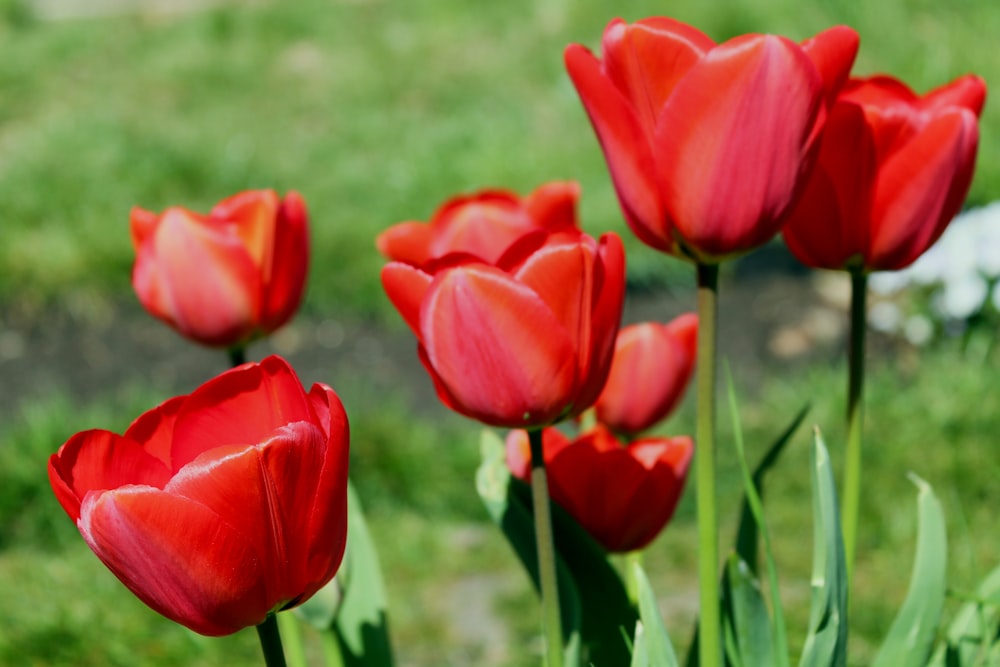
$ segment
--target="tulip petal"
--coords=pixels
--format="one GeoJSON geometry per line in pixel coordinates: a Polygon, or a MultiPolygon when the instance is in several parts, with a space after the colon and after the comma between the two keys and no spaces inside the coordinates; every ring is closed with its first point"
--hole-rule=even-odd
{"type": "Polygon", "coordinates": [[[89,492],[113,489],[126,484],[141,484],[161,488],[168,481],[170,472],[164,464],[144,449],[140,443],[105,430],[89,430],[74,435],[49,459],[49,476],[58,499],[69,516],[75,521],[79,518],[81,504],[89,492]]]}
{"type": "Polygon", "coordinates": [[[153,409],[148,411],[135,420],[125,432],[124,437],[143,444],[144,449],[171,469],[170,459],[173,437],[174,424],[181,407],[186,400],[188,396],[179,396],[170,399],[153,409]]]}
{"type": "Polygon", "coordinates": [[[304,200],[297,192],[289,191],[278,207],[276,221],[272,221],[273,231],[273,244],[268,250],[263,272],[263,289],[260,328],[265,333],[270,333],[288,322],[298,309],[302,299],[309,267],[309,247],[308,214],[304,200]]]}
{"type": "Polygon", "coordinates": [[[294,372],[281,357],[271,356],[256,364],[248,364],[228,371],[207,382],[193,392],[183,406],[174,426],[174,441],[171,453],[171,466],[175,472],[204,452],[221,445],[255,445],[270,437],[276,429],[290,423],[311,421],[312,411],[304,389],[294,372]]]}
{"type": "Polygon", "coordinates": [[[976,75],[965,75],[950,83],[935,89],[925,95],[920,102],[920,109],[927,111],[934,111],[953,106],[963,107],[971,111],[978,117],[981,113],[985,103],[986,91],[985,81],[976,75]]]}
{"type": "Polygon", "coordinates": [[[155,232],[139,249],[133,273],[133,284],[138,297],[147,310],[177,327],[181,332],[209,345],[224,345],[252,333],[260,307],[260,277],[254,262],[240,241],[211,227],[205,220],[182,209],[173,208],[166,211],[160,219],[155,232]]]}
{"type": "Polygon", "coordinates": [[[84,501],[78,525],[84,538],[93,551],[117,577],[145,603],[163,615],[199,633],[212,636],[225,635],[262,622],[269,610],[264,592],[265,577],[253,548],[213,510],[197,502],[149,487],[127,486],[114,491],[91,495],[84,501]]]}
{"type": "Polygon", "coordinates": [[[875,190],[872,218],[877,221],[872,237],[870,256],[866,258],[866,265],[885,270],[902,268],[912,262],[941,235],[948,223],[958,212],[970,186],[978,141],[977,119],[968,109],[955,107],[938,114],[921,132],[892,155],[881,168],[875,190]]]}
{"type": "Polygon", "coordinates": [[[250,256],[261,272],[264,284],[269,283],[272,269],[271,252],[274,246],[275,225],[280,201],[275,190],[253,190],[239,193],[220,202],[211,210],[210,217],[219,225],[231,224],[234,231],[242,241],[250,256]]]}
{"type": "Polygon", "coordinates": [[[784,214],[794,200],[822,93],[822,83],[812,62],[797,45],[779,36],[750,36],[739,37],[715,48],[680,81],[658,120],[656,146],[661,186],[666,190],[670,213],[690,252],[702,260],[717,259],[750,249],[765,242],[778,231],[784,214]]]}
{"type": "Polygon", "coordinates": [[[784,238],[791,252],[801,261],[809,266],[836,269],[846,268],[850,261],[861,261],[869,244],[873,187],[878,170],[875,141],[861,106],[844,100],[833,107],[826,123],[815,169],[783,229],[784,238]]]}
{"type": "Polygon", "coordinates": [[[674,247],[671,225],[662,201],[656,177],[656,170],[649,140],[629,102],[602,71],[600,63],[585,47],[573,44],[564,51],[565,65],[591,121],[603,150],[626,221],[638,237],[650,246],[668,252],[674,247]]]}
{"type": "MultiPolygon", "coordinates": [[[[324,509],[319,515],[332,521],[318,526],[310,526],[318,503],[337,505],[346,513],[346,478],[340,479],[343,498],[333,498],[336,486],[320,486],[319,481],[326,462],[327,438],[317,426],[302,421],[278,428],[270,438],[256,446],[238,445],[213,449],[202,454],[182,468],[166,486],[164,491],[189,499],[213,510],[255,550],[263,572],[272,573],[263,583],[266,599],[276,601],[283,606],[311,594],[335,573],[343,551],[332,548],[343,532],[336,528],[346,523],[333,521],[337,517],[324,509]],[[316,551],[324,551],[327,561],[318,571],[310,568],[310,559],[315,563],[316,551]],[[303,581],[311,573],[323,580],[303,581]],[[321,549],[309,542],[318,539],[321,549]]],[[[344,447],[335,454],[347,454],[344,447]]]]}
{"type": "Polygon", "coordinates": [[[578,230],[577,206],[580,195],[580,185],[574,181],[558,181],[544,184],[538,187],[524,200],[523,204],[528,215],[537,225],[551,231],[569,231],[578,230]]]}
{"type": "Polygon", "coordinates": [[[715,46],[715,42],[693,27],[667,17],[652,17],[630,25],[619,19],[612,21],[604,32],[602,42],[603,69],[607,77],[630,103],[637,116],[649,143],[653,140],[658,116],[680,79],[715,46]]]}
{"type": "Polygon", "coordinates": [[[381,270],[381,278],[384,289],[388,297],[415,335],[420,339],[420,310],[422,301],[432,282],[432,276],[413,266],[400,262],[390,262],[381,270]]]}
{"type": "Polygon", "coordinates": [[[835,101],[840,90],[848,78],[859,47],[859,37],[856,31],[846,26],[841,25],[832,27],[803,42],[801,46],[804,52],[814,64],[818,71],[822,80],[825,106],[831,107],[835,101]]]}
{"type": "Polygon", "coordinates": [[[433,233],[430,224],[417,221],[407,221],[392,226],[379,234],[376,238],[376,247],[382,255],[391,260],[419,266],[430,259],[430,245],[433,238],[433,233]]]}
{"type": "Polygon", "coordinates": [[[133,207],[130,214],[130,232],[134,251],[138,253],[145,242],[155,232],[159,217],[153,212],[137,207],[133,207]]]}
{"type": "Polygon", "coordinates": [[[502,271],[486,265],[472,265],[446,270],[436,276],[423,302],[420,319],[420,337],[428,358],[439,379],[460,402],[460,411],[488,424],[499,426],[543,425],[557,419],[570,400],[577,381],[576,354],[565,328],[542,299],[528,287],[515,281],[502,271]]]}

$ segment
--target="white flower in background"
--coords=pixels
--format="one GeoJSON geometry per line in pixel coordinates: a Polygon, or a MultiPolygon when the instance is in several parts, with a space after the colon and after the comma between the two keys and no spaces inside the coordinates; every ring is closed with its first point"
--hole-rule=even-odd
{"type": "Polygon", "coordinates": [[[964,320],[978,313],[984,304],[989,293],[989,286],[986,280],[977,273],[971,273],[946,282],[934,295],[932,303],[936,312],[946,318],[964,320]]]}
{"type": "Polygon", "coordinates": [[[934,330],[934,325],[928,317],[918,314],[908,317],[903,327],[903,334],[910,343],[917,346],[921,346],[927,344],[933,338],[934,330]]]}

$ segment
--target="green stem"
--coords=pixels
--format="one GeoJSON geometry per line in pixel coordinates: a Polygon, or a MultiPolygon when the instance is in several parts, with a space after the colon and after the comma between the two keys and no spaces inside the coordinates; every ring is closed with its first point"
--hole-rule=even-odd
{"type": "Polygon", "coordinates": [[[624,582],[628,598],[633,606],[638,607],[639,601],[639,587],[635,575],[635,569],[632,564],[638,565],[641,569],[643,561],[643,553],[640,549],[625,553],[624,558],[624,582]]]}
{"type": "Polygon", "coordinates": [[[344,667],[344,661],[339,642],[332,628],[320,633],[322,651],[326,667],[344,667]]]}
{"type": "Polygon", "coordinates": [[[276,615],[279,631],[284,638],[283,645],[289,667],[307,667],[302,641],[301,629],[297,617],[291,612],[283,612],[276,615]]]}
{"type": "Polygon", "coordinates": [[[842,526],[848,581],[849,585],[853,573],[856,554],[861,482],[864,366],[866,319],[867,274],[854,269],[851,273],[851,295],[847,421],[848,431],[842,511],[842,526]]]}
{"type": "Polygon", "coordinates": [[[232,347],[227,350],[231,367],[235,367],[244,364],[246,361],[246,347],[241,345],[241,346],[232,347]]]}
{"type": "Polygon", "coordinates": [[[263,622],[256,626],[258,634],[265,660],[266,667],[287,667],[282,647],[281,639],[276,618],[274,613],[269,613],[263,622]]]}
{"type": "Polygon", "coordinates": [[[563,650],[561,620],[556,571],[555,553],[546,474],[543,450],[543,437],[541,429],[528,430],[531,456],[531,483],[538,558],[538,568],[543,610],[543,629],[546,646],[546,664],[550,667],[563,667],[563,650]]]}
{"type": "Polygon", "coordinates": [[[698,295],[697,386],[697,410],[695,458],[696,472],[696,497],[699,543],[699,667],[722,667],[721,619],[719,593],[718,524],[716,501],[715,442],[715,419],[718,270],[718,265],[698,263],[697,268],[698,295]]]}

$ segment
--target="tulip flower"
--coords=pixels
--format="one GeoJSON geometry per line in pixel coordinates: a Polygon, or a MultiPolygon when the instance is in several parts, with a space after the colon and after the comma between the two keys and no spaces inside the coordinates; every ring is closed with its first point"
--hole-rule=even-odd
{"type": "Polygon", "coordinates": [[[619,332],[609,378],[595,405],[597,421],[614,431],[625,435],[636,434],[651,427],[672,412],[684,394],[694,370],[698,320],[695,314],[687,313],[666,324],[646,322],[625,327],[619,332]]]}
{"type": "Polygon", "coordinates": [[[775,35],[743,35],[719,45],[693,27],[668,18],[649,18],[630,25],[616,18],[605,29],[600,60],[580,44],[570,45],[565,52],[565,63],[601,143],[627,223],[641,240],[656,249],[701,263],[715,263],[765,243],[778,232],[801,187],[829,101],[847,77],[858,46],[858,34],[846,27],[831,28],[800,45],[775,35]]]}
{"type": "Polygon", "coordinates": [[[207,216],[178,207],[170,207],[160,215],[135,207],[131,214],[131,235],[136,254],[132,284],[141,303],[152,314],[188,338],[213,347],[240,348],[255,337],[272,333],[291,319],[301,300],[307,271],[309,246],[307,214],[304,201],[296,192],[289,192],[283,200],[272,190],[242,192],[219,203],[207,216]]]}
{"type": "Polygon", "coordinates": [[[594,403],[607,378],[622,308],[624,288],[624,252],[619,237],[607,233],[598,241],[581,233],[572,236],[534,231],[521,238],[493,265],[467,255],[452,255],[443,262],[422,267],[392,261],[381,271],[385,292],[416,335],[420,358],[433,380],[440,400],[452,409],[490,425],[520,428],[540,427],[580,413],[594,403]]]}
{"type": "Polygon", "coordinates": [[[911,264],[940,237],[948,223],[959,211],[971,184],[978,143],[978,118],[985,100],[986,86],[981,78],[969,74],[920,97],[899,80],[886,76],[851,79],[842,90],[826,124],[820,146],[818,162],[799,201],[782,232],[788,247],[803,263],[816,268],[839,269],[856,268],[863,271],[898,270],[911,264]]]}
{"type": "MultiPolygon", "coordinates": [[[[693,441],[687,436],[668,438],[646,438],[624,445],[607,429],[600,425],[572,441],[556,428],[544,429],[543,448],[551,498],[570,514],[589,534],[609,552],[628,552],[645,547],[660,533],[672,516],[682,493],[693,451],[693,441]]],[[[526,481],[528,477],[528,435],[524,430],[510,432],[507,439],[507,462],[513,476],[526,481]]]]}
{"type": "Polygon", "coordinates": [[[49,460],[49,477],[57,498],[95,554],[142,601],[161,614],[201,634],[219,636],[262,623],[270,613],[302,604],[336,574],[344,552],[347,522],[348,421],[343,406],[332,388],[317,383],[307,395],[293,370],[280,357],[269,357],[259,364],[245,364],[213,378],[187,396],[173,398],[140,416],[122,435],[95,429],[73,435],[49,460]]]}
{"type": "Polygon", "coordinates": [[[552,182],[542,185],[524,199],[507,190],[492,189],[452,198],[439,207],[429,222],[409,221],[397,224],[380,234],[375,241],[379,251],[389,259],[420,266],[451,253],[467,253],[487,263],[495,263],[512,244],[527,232],[538,230],[578,232],[576,209],[580,188],[575,182],[552,182]]]}

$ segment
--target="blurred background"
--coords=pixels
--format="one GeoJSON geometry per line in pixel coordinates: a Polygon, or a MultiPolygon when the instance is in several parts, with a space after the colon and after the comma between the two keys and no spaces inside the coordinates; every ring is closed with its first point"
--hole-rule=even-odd
{"type": "MultiPolygon", "coordinates": [[[[129,209],[182,205],[200,212],[241,189],[300,190],[310,207],[313,244],[309,287],[301,315],[271,340],[250,346],[249,358],[284,353],[307,382],[326,381],[344,398],[352,423],[352,472],[379,546],[389,591],[391,628],[400,666],[535,664],[540,619],[529,582],[474,494],[479,427],[442,409],[416,358],[416,345],[382,293],[374,235],[397,221],[428,218],[447,197],[491,185],[526,193],[547,180],[574,179],[582,183],[581,223],[589,233],[620,232],[630,253],[626,320],[665,319],[694,307],[692,268],[638,244],[623,224],[602,155],[562,63],[562,48],[572,41],[598,48],[603,27],[617,14],[630,21],[662,12],[693,24],[718,41],[746,32],[776,32],[800,41],[835,23],[848,23],[862,34],[855,74],[891,73],[922,93],[969,71],[1000,84],[1000,7],[989,0],[880,0],[707,0],[701,3],[591,0],[514,0],[492,3],[451,0],[254,0],[0,0],[0,404],[0,665],[189,665],[260,664],[253,631],[222,639],[201,638],[145,609],[91,554],[50,493],[45,461],[72,433],[95,426],[121,432],[136,415],[173,394],[186,393],[227,366],[224,354],[190,345],[142,311],[130,289],[129,209]]],[[[953,588],[967,591],[1000,560],[996,528],[1000,361],[993,348],[998,322],[988,303],[962,326],[919,341],[877,332],[870,341],[865,499],[857,569],[852,662],[867,663],[907,589],[915,527],[915,490],[905,477],[911,469],[931,483],[947,506],[953,588]]],[[[846,275],[813,275],[795,265],[777,242],[725,269],[721,304],[722,347],[736,378],[751,458],[760,454],[807,400],[838,464],[843,440],[846,275]]],[[[811,553],[807,429],[803,429],[770,480],[767,505],[794,642],[807,622],[811,553]]],[[[673,523],[651,548],[646,562],[673,637],[686,648],[697,602],[693,502],[686,497],[673,523]]],[[[988,99],[970,207],[1000,198],[1000,107],[988,99]]],[[[740,492],[725,409],[720,412],[723,534],[731,534],[740,492]]],[[[660,429],[671,434],[693,432],[692,400],[660,429]]]]}

